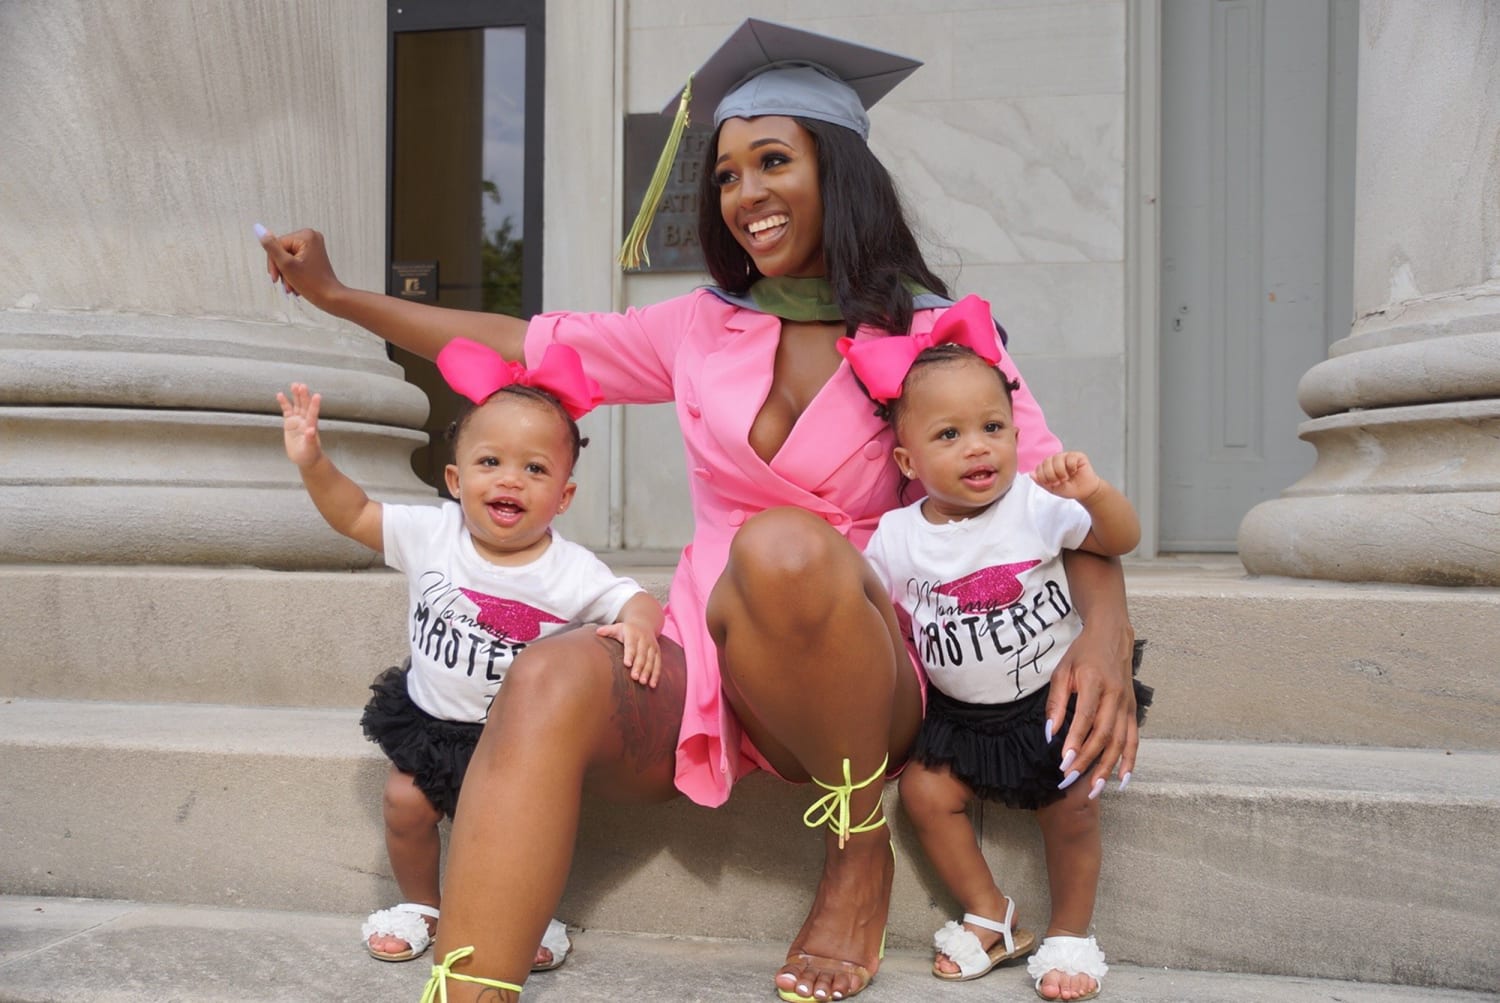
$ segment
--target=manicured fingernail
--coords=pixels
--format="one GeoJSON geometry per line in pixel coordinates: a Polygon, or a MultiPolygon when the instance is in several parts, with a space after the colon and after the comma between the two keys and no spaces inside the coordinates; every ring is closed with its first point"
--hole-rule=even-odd
{"type": "Polygon", "coordinates": [[[1076,758],[1076,750],[1068,749],[1065,754],[1059,766],[1060,770],[1066,772],[1073,763],[1076,758]]]}
{"type": "Polygon", "coordinates": [[[1131,780],[1132,773],[1128,771],[1122,775],[1118,786],[1118,790],[1123,791],[1131,780]]]}
{"type": "Polygon", "coordinates": [[[1079,778],[1080,774],[1078,771],[1072,771],[1067,774],[1062,782],[1058,785],[1058,789],[1066,789],[1079,778]]]}
{"type": "Polygon", "coordinates": [[[1046,742],[1050,745],[1053,739],[1053,733],[1054,727],[1052,722],[1049,718],[1045,724],[1044,734],[1046,742]]]}
{"type": "Polygon", "coordinates": [[[269,231],[261,223],[254,223],[253,230],[257,239],[263,239],[269,231]]]}
{"type": "Polygon", "coordinates": [[[1091,800],[1098,798],[1104,789],[1106,782],[1104,778],[1098,778],[1094,783],[1087,798],[1091,800]]]}

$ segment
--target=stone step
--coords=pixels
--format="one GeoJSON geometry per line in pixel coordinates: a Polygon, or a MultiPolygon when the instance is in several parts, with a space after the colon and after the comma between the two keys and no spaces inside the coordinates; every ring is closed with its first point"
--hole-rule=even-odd
{"type": "MultiPolygon", "coordinates": [[[[1482,752],[1265,745],[1147,739],[1129,792],[1105,794],[1105,861],[1095,927],[1113,958],[1131,964],[1500,990],[1500,957],[1488,948],[1500,937],[1500,852],[1493,835],[1500,823],[1500,754],[1482,752]]],[[[362,913],[395,900],[381,840],[379,793],[386,766],[376,749],[360,738],[353,710],[13,700],[0,703],[0,839],[25,852],[0,855],[0,887],[17,894],[117,898],[154,902],[362,913]]],[[[711,811],[688,803],[636,808],[588,805],[572,879],[560,912],[573,923],[640,933],[781,940],[800,924],[820,865],[821,843],[800,826],[810,791],[755,774],[742,783],[727,806],[711,811]]],[[[923,859],[891,785],[887,792],[899,858],[889,931],[892,947],[917,950],[956,908],[923,859]]],[[[1045,919],[1046,886],[1035,823],[1020,813],[987,807],[980,820],[985,853],[1029,926],[1045,919]]]]}
{"type": "MultiPolygon", "coordinates": [[[[334,1000],[417,1000],[430,970],[431,953],[411,964],[383,964],[367,957],[357,944],[360,915],[175,906],[146,903],[0,895],[0,1000],[27,1003],[85,999],[94,1003],[159,1003],[164,1000],[191,1000],[195,1003],[307,1003],[334,1000]]],[[[562,969],[530,977],[522,998],[529,1003],[603,1003],[639,999],[757,1003],[774,999],[769,979],[786,951],[781,942],[657,936],[574,928],[574,950],[562,969]]],[[[1142,967],[1111,961],[1102,998],[1115,1003],[1174,1003],[1187,1000],[1231,1000],[1237,1003],[1337,1003],[1474,1003],[1494,997],[1488,993],[1327,980],[1142,967]]],[[[1022,964],[1004,966],[979,981],[939,984],[929,975],[930,951],[913,948],[890,951],[860,1003],[907,1003],[924,1000],[1036,1003],[1022,964]]]]}
{"type": "MultiPolygon", "coordinates": [[[[1500,750],[1500,678],[1493,649],[1500,638],[1500,590],[1361,585],[1247,577],[1235,558],[1126,562],[1132,615],[1139,634],[1150,641],[1143,677],[1159,690],[1148,733],[1163,738],[1500,750]]],[[[406,649],[404,581],[395,572],[278,572],[250,569],[15,566],[0,568],[0,587],[14,631],[0,658],[0,695],[34,698],[189,702],[291,707],[360,707],[376,672],[402,659],[406,649]]],[[[612,555],[615,565],[664,596],[671,568],[612,555]]]]}

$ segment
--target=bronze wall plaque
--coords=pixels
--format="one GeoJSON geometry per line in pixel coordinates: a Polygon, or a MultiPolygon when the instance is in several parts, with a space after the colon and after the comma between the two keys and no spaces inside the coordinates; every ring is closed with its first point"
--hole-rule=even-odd
{"type": "MultiPolygon", "coordinates": [[[[699,175],[712,137],[712,130],[704,127],[689,127],[684,134],[657,213],[648,236],[646,249],[651,262],[631,271],[650,272],[703,271],[704,267],[697,237],[699,175]]],[[[670,129],[671,120],[662,114],[628,114],[625,121],[624,162],[625,215],[622,232],[628,232],[640,207],[670,129]]]]}
{"type": "Polygon", "coordinates": [[[438,294],[438,261],[407,261],[391,263],[390,293],[401,298],[422,301],[435,302],[438,294]]]}

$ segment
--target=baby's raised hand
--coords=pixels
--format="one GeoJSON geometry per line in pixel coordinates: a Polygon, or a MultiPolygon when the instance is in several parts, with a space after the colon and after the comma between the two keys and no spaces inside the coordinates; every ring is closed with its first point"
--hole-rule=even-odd
{"type": "Polygon", "coordinates": [[[317,425],[321,398],[320,394],[311,394],[305,384],[295,383],[290,386],[291,398],[278,391],[277,399],[282,411],[284,422],[284,438],[287,455],[299,468],[310,467],[323,455],[317,425]]]}
{"type": "Polygon", "coordinates": [[[597,627],[597,633],[601,636],[612,637],[620,642],[624,648],[623,663],[630,671],[631,680],[651,688],[656,688],[661,662],[659,643],[655,633],[633,623],[623,621],[597,627]]]}
{"type": "Polygon", "coordinates": [[[1076,451],[1066,451],[1047,457],[1034,470],[1032,476],[1037,484],[1054,495],[1080,501],[1089,497],[1099,488],[1101,481],[1084,453],[1076,451]]]}

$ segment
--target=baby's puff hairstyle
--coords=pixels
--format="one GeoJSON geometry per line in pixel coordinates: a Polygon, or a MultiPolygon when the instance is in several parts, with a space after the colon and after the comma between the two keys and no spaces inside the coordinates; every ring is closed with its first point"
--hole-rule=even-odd
{"type": "Polygon", "coordinates": [[[571,444],[571,458],[570,471],[577,461],[582,448],[588,445],[589,437],[582,436],[577,423],[555,396],[542,389],[518,383],[512,383],[500,388],[482,403],[468,406],[455,421],[448,426],[445,436],[452,450],[456,450],[457,445],[474,414],[487,405],[506,395],[512,396],[546,406],[555,412],[567,428],[571,444]]]}
{"type": "Polygon", "coordinates": [[[914,377],[929,367],[947,365],[972,360],[992,370],[1003,389],[1007,405],[1014,407],[1013,393],[1020,388],[1019,380],[1009,378],[999,366],[991,364],[967,346],[950,343],[943,343],[926,348],[917,355],[902,382],[902,395],[884,404],[876,402],[875,414],[889,422],[893,428],[898,424],[905,405],[906,395],[914,377]]]}

